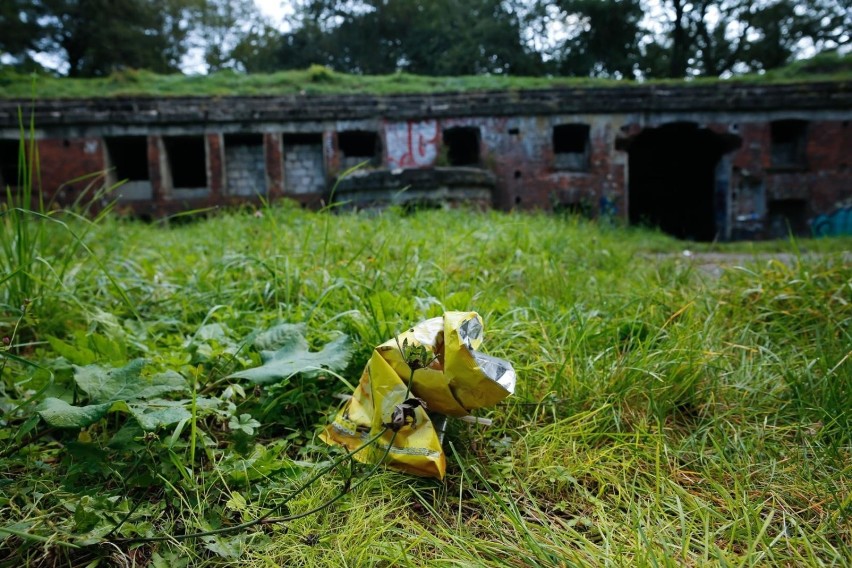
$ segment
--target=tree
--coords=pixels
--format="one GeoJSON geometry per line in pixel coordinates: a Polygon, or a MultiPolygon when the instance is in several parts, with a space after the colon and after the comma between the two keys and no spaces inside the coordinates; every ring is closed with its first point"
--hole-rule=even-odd
{"type": "Polygon", "coordinates": [[[282,59],[287,67],[304,66],[306,55],[297,53],[296,46],[304,46],[314,60],[307,63],[321,63],[342,71],[369,74],[383,74],[401,71],[427,75],[448,75],[486,73],[533,74],[541,58],[521,43],[521,21],[512,3],[500,0],[367,0],[354,1],[310,0],[300,10],[301,25],[287,36],[282,44],[282,59]]]}
{"type": "Polygon", "coordinates": [[[37,21],[40,15],[37,4],[26,0],[3,0],[0,4],[0,54],[10,61],[20,64],[25,63],[29,58],[29,51],[35,48],[39,32],[39,26],[37,21]]]}
{"type": "Polygon", "coordinates": [[[547,0],[537,4],[537,17],[545,20],[544,25],[539,25],[542,30],[547,29],[549,25],[558,24],[566,38],[553,47],[550,53],[556,64],[556,70],[562,75],[632,77],[640,54],[641,21],[644,15],[640,0],[547,0]]]}
{"type": "Polygon", "coordinates": [[[640,65],[645,76],[683,77],[690,75],[718,76],[738,72],[768,70],[788,64],[796,56],[809,49],[816,51],[839,48],[850,43],[850,11],[852,0],[816,0],[806,3],[789,0],[664,0],[661,4],[662,10],[652,19],[654,27],[663,31],[648,30],[648,37],[653,39],[646,48],[640,65]]]}
{"type": "Polygon", "coordinates": [[[244,67],[239,59],[250,59],[252,52],[248,50],[253,40],[256,46],[259,40],[269,39],[272,30],[258,10],[253,0],[200,0],[200,5],[193,23],[194,34],[203,52],[208,71],[213,72],[223,69],[244,67]]]}
{"type": "Polygon", "coordinates": [[[104,75],[119,67],[145,68],[161,72],[176,71],[186,48],[187,14],[196,0],[80,0],[3,0],[0,14],[0,49],[17,59],[24,59],[37,52],[51,55],[64,63],[70,76],[93,76],[104,75]]]}

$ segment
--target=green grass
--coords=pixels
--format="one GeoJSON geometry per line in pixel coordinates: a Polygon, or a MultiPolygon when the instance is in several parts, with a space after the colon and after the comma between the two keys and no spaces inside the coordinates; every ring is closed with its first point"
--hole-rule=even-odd
{"type": "Polygon", "coordinates": [[[374,94],[378,95],[495,90],[601,87],[662,84],[687,86],[737,82],[762,83],[786,83],[808,81],[848,81],[852,76],[852,57],[824,54],[768,73],[736,76],[727,80],[704,78],[689,80],[656,80],[640,82],[578,77],[521,77],[490,75],[451,77],[429,77],[399,73],[381,76],[352,75],[335,72],[321,66],[313,66],[306,70],[285,71],[266,74],[241,74],[230,70],[204,76],[160,75],[142,70],[122,70],[102,78],[80,79],[62,78],[46,75],[22,75],[11,69],[0,69],[0,98],[29,98],[34,87],[40,98],[67,98],[141,96],[203,96],[325,94],[374,94]]]}
{"type": "MultiPolygon", "coordinates": [[[[25,318],[13,305],[14,279],[0,278],[0,336],[10,338],[0,354],[0,566],[87,565],[95,561],[160,566],[205,565],[274,566],[678,565],[849,565],[852,557],[852,359],[852,263],[848,262],[849,239],[696,247],[655,233],[539,214],[455,211],[367,214],[312,213],[284,204],[259,210],[223,212],[208,219],[169,225],[149,225],[107,217],[94,224],[75,218],[30,225],[45,233],[32,257],[55,269],[40,277],[25,318]],[[350,391],[333,373],[256,388],[227,375],[261,362],[248,337],[279,322],[305,323],[314,349],[346,332],[356,347],[342,378],[353,384],[373,347],[409,325],[447,309],[477,310],[486,321],[484,351],[513,361],[520,377],[516,395],[484,413],[496,422],[490,429],[453,422],[445,443],[450,465],[444,483],[344,464],[292,498],[292,492],[342,452],[325,447],[315,436],[339,403],[331,395],[350,391]],[[86,393],[74,387],[75,365],[123,366],[139,356],[148,360],[142,376],[176,370],[189,387],[165,399],[179,400],[191,418],[147,434],[122,410],[115,408],[82,430],[50,428],[34,412],[47,396],[86,405],[86,393]],[[123,538],[172,536],[238,525],[264,515],[298,515],[342,493],[343,497],[317,514],[285,523],[255,525],[231,534],[181,541],[128,543],[123,538]],[[719,276],[681,250],[738,252],[719,276]],[[233,420],[244,413],[260,425],[249,434],[233,420]],[[72,230],[84,243],[69,257],[64,249],[72,230]],[[759,255],[768,252],[790,252],[790,265],[759,255]]],[[[0,237],[12,239],[21,222],[4,211],[0,237]]]]}

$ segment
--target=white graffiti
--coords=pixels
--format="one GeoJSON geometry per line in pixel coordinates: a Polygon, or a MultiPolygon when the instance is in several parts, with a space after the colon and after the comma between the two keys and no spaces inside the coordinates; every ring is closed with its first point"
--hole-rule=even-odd
{"type": "Polygon", "coordinates": [[[432,120],[413,122],[391,123],[385,124],[388,164],[389,169],[408,168],[419,168],[433,166],[438,154],[439,130],[437,122],[432,120]]]}

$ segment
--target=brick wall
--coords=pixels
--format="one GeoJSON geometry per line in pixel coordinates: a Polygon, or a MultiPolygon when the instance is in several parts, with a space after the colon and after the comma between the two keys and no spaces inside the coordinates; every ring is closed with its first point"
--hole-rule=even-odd
{"type": "Polygon", "coordinates": [[[95,137],[64,139],[49,138],[38,141],[39,160],[41,167],[41,182],[46,198],[56,198],[59,203],[71,203],[88,186],[101,187],[105,181],[106,166],[102,139],[95,137]],[[85,179],[75,182],[70,181],[85,176],[85,179]]]}

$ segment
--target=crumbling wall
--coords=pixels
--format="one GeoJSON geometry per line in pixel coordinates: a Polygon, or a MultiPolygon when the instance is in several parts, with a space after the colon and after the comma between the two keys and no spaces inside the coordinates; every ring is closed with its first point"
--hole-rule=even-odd
{"type": "MultiPolygon", "coordinates": [[[[702,167],[701,191],[705,198],[711,185],[712,202],[689,200],[696,208],[712,206],[718,238],[776,235],[789,228],[804,233],[812,230],[816,220],[839,219],[837,226],[844,226],[850,195],[848,163],[852,91],[845,82],[778,85],[717,84],[702,86],[649,86],[384,96],[200,97],[40,101],[33,105],[45,193],[74,194],[64,187],[69,180],[114,166],[101,138],[135,138],[134,152],[147,150],[148,177],[137,160],[134,177],[121,194],[133,210],[159,215],[192,208],[251,200],[265,190],[269,197],[287,196],[312,205],[325,200],[334,181],[348,167],[366,160],[368,170],[427,171],[445,167],[474,167],[494,174],[492,204],[499,208],[539,208],[629,218],[631,209],[631,142],[648,129],[686,123],[719,136],[723,145],[734,138],[742,144],[718,152],[713,143],[699,144],[698,152],[711,152],[716,167],[702,167]],[[192,138],[190,154],[181,143],[169,143],[177,137],[192,138]],[[239,144],[239,136],[251,136],[251,144],[239,144]]],[[[0,101],[0,133],[5,155],[18,136],[17,101],[0,101]]],[[[13,177],[15,166],[2,156],[1,175],[13,177]]],[[[654,157],[656,167],[667,169],[667,163],[654,157]]],[[[653,190],[645,203],[656,200],[653,190]]]]}
{"type": "MultiPolygon", "coordinates": [[[[40,173],[40,184],[46,199],[56,199],[59,204],[70,204],[91,184],[95,189],[104,185],[106,174],[106,165],[104,157],[103,142],[100,137],[84,137],[82,138],[46,138],[37,141],[39,155],[40,173]]],[[[39,177],[34,177],[34,185],[39,183],[39,177]]]]}
{"type": "Polygon", "coordinates": [[[383,127],[387,150],[388,167],[392,169],[425,168],[449,165],[443,132],[456,128],[478,128],[480,135],[480,166],[495,173],[497,180],[494,198],[495,206],[502,208],[569,208],[595,214],[604,206],[608,214],[623,215],[626,158],[621,154],[613,151],[615,131],[620,124],[621,117],[601,115],[558,115],[542,117],[531,116],[509,117],[464,117],[435,120],[386,121],[383,127]],[[562,125],[576,125],[587,128],[588,140],[583,148],[581,160],[554,151],[553,129],[562,125]],[[567,161],[583,167],[565,167],[567,161]]]}
{"type": "Polygon", "coordinates": [[[743,139],[742,147],[733,154],[732,185],[730,207],[733,229],[731,238],[746,238],[761,237],[784,238],[790,233],[802,235],[812,234],[816,220],[825,218],[837,210],[842,210],[852,193],[849,169],[849,150],[852,146],[852,129],[846,120],[822,120],[804,121],[802,154],[795,161],[785,160],[782,164],[773,158],[773,147],[778,145],[773,139],[773,123],[802,119],[800,115],[779,115],[770,120],[743,121],[734,125],[743,139]]]}

